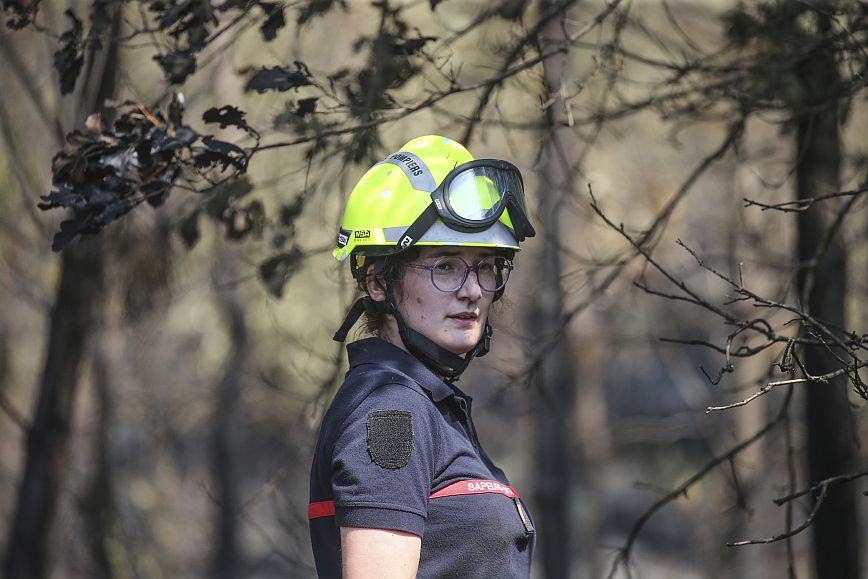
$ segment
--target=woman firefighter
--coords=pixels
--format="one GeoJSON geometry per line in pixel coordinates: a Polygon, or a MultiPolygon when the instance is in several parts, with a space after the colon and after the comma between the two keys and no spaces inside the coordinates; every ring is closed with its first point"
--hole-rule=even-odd
{"type": "Polygon", "coordinates": [[[521,175],[516,167],[502,160],[475,159],[461,144],[438,135],[415,138],[368,170],[349,195],[334,257],[347,261],[364,296],[355,302],[334,338],[341,342],[362,314],[371,337],[348,344],[349,371],[322,421],[312,466],[308,515],[317,571],[321,578],[528,578],[535,537],[533,523],[514,487],[483,451],[471,418],[471,398],[454,385],[471,360],[488,352],[492,333],[489,317],[491,305],[503,295],[520,242],[535,234],[527,215],[521,175]]]}

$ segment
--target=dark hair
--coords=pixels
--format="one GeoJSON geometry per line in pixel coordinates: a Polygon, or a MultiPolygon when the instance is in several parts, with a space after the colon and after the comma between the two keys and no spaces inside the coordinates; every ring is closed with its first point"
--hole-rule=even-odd
{"type": "MultiPolygon", "coordinates": [[[[402,252],[394,255],[374,258],[372,262],[375,266],[373,275],[381,283],[395,291],[400,291],[400,284],[406,269],[406,265],[416,260],[420,252],[419,247],[412,247],[402,252]]],[[[386,314],[365,311],[363,326],[365,332],[374,336],[381,337],[386,325],[386,314]]],[[[357,282],[359,289],[367,295],[367,265],[357,273],[357,282]]]]}

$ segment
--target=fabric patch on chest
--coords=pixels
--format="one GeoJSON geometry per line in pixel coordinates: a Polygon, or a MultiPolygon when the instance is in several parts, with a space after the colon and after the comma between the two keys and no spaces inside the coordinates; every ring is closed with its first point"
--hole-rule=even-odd
{"type": "Polygon", "coordinates": [[[408,465],[412,449],[412,414],[407,411],[389,410],[387,411],[375,411],[369,414],[367,422],[367,441],[369,453],[374,463],[383,468],[390,469],[398,469],[408,465]]]}

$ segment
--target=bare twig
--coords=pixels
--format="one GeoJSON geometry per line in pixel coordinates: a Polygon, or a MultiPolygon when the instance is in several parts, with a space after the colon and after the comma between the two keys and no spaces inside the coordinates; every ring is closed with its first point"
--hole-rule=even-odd
{"type": "MultiPolygon", "coordinates": [[[[706,413],[717,411],[730,409],[743,406],[764,395],[776,387],[780,386],[800,384],[812,382],[819,382],[826,383],[836,377],[846,374],[854,369],[845,367],[833,372],[817,376],[807,375],[802,378],[794,378],[783,380],[770,382],[754,394],[738,402],[722,406],[711,406],[706,409],[706,413]]],[[[862,361],[855,369],[857,369],[868,366],[868,361],[862,361]]]]}
{"type": "Polygon", "coordinates": [[[868,186],[857,189],[846,191],[841,191],[810,198],[794,200],[772,204],[766,204],[752,199],[744,198],[744,207],[749,207],[753,206],[760,207],[762,211],[770,210],[774,210],[786,213],[807,211],[817,203],[823,201],[845,197],[857,197],[868,191],[868,186]]]}
{"type": "Polygon", "coordinates": [[[730,448],[727,452],[712,459],[680,485],[661,498],[656,501],[637,518],[631,529],[626,542],[619,550],[606,579],[612,579],[621,565],[627,566],[636,540],[645,525],[657,511],[685,494],[695,484],[702,479],[717,466],[729,460],[770,432],[783,418],[786,414],[792,397],[793,389],[787,391],[786,396],[777,414],[756,433],[730,448]]]}
{"type": "Polygon", "coordinates": [[[6,397],[4,393],[0,390],[0,407],[9,418],[23,431],[28,431],[30,427],[30,423],[11,403],[6,397]]]}
{"type": "MultiPolygon", "coordinates": [[[[541,32],[551,20],[566,12],[570,8],[577,3],[576,0],[567,0],[540,18],[523,38],[518,41],[504,58],[503,63],[497,76],[505,78],[504,73],[511,68],[511,64],[519,57],[527,46],[536,40],[541,32]]],[[[481,120],[484,110],[488,104],[495,89],[501,82],[488,84],[480,97],[477,105],[470,117],[467,127],[461,141],[466,143],[470,141],[477,122],[481,120]]],[[[617,8],[622,0],[610,0],[604,9],[584,26],[569,37],[570,43],[575,41],[597,27],[617,8]]],[[[538,58],[543,60],[555,54],[568,51],[564,46],[546,51],[540,51],[538,58]]]]}
{"type": "Polygon", "coordinates": [[[748,545],[773,543],[790,538],[800,533],[812,525],[817,513],[818,513],[827,495],[828,486],[823,486],[821,492],[807,518],[803,523],[794,529],[788,530],[783,533],[762,539],[754,539],[727,543],[727,547],[735,547],[748,545]]]}
{"type": "Polygon", "coordinates": [[[776,505],[780,506],[810,493],[815,492],[825,487],[833,486],[855,480],[863,477],[868,476],[868,469],[864,471],[831,477],[823,480],[810,487],[773,500],[776,505]]]}

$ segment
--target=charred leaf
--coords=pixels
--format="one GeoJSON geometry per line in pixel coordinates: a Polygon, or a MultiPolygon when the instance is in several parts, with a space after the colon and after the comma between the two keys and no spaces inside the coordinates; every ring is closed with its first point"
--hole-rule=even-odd
{"type": "Polygon", "coordinates": [[[222,129],[232,126],[245,131],[254,136],[258,137],[258,132],[248,125],[245,119],[246,112],[232,105],[224,105],[218,109],[216,107],[206,110],[202,117],[203,121],[210,124],[219,123],[219,127],[222,129]]]}
{"type": "Polygon", "coordinates": [[[255,73],[248,82],[246,88],[249,91],[254,90],[260,93],[263,93],[269,90],[276,90],[284,92],[290,89],[296,89],[300,87],[312,85],[311,76],[307,68],[303,63],[295,61],[295,70],[284,67],[263,68],[255,73]]]}
{"type": "Polygon", "coordinates": [[[398,38],[392,45],[392,53],[395,55],[402,55],[409,56],[419,53],[425,45],[429,42],[436,40],[436,37],[428,36],[419,36],[421,37],[401,41],[398,38]]]}
{"type": "Polygon", "coordinates": [[[216,139],[210,136],[202,137],[202,142],[205,148],[200,150],[195,156],[195,167],[199,169],[207,169],[220,165],[221,170],[225,171],[231,166],[240,171],[244,171],[247,165],[248,159],[247,153],[238,146],[228,142],[216,139]]]}
{"type": "Polygon", "coordinates": [[[284,11],[283,7],[273,2],[260,2],[259,6],[261,7],[267,16],[266,21],[260,26],[260,31],[264,40],[269,42],[275,39],[279,30],[285,27],[286,23],[284,11]]]}
{"type": "Polygon", "coordinates": [[[189,75],[195,72],[196,68],[196,58],[190,51],[179,51],[166,54],[153,56],[153,58],[159,65],[163,71],[166,78],[173,84],[180,84],[184,82],[189,75]]]}
{"type": "Polygon", "coordinates": [[[32,23],[35,16],[39,8],[40,0],[1,0],[0,5],[5,13],[11,15],[10,19],[6,21],[7,27],[11,29],[21,29],[32,23]]]}
{"type": "Polygon", "coordinates": [[[61,46],[54,54],[54,66],[58,73],[62,95],[73,91],[75,83],[79,75],[84,61],[83,30],[82,23],[71,9],[67,9],[64,14],[71,20],[71,27],[60,36],[59,41],[61,46]]]}
{"type": "Polygon", "coordinates": [[[274,296],[278,298],[282,297],[286,283],[299,267],[302,256],[301,252],[297,248],[292,248],[291,250],[277,254],[269,258],[259,265],[259,274],[267,290],[274,296]]]}
{"type": "Polygon", "coordinates": [[[316,17],[329,12],[335,5],[339,6],[342,10],[347,11],[347,4],[345,0],[308,0],[307,2],[303,2],[299,12],[297,20],[298,24],[304,24],[316,17]]]}

